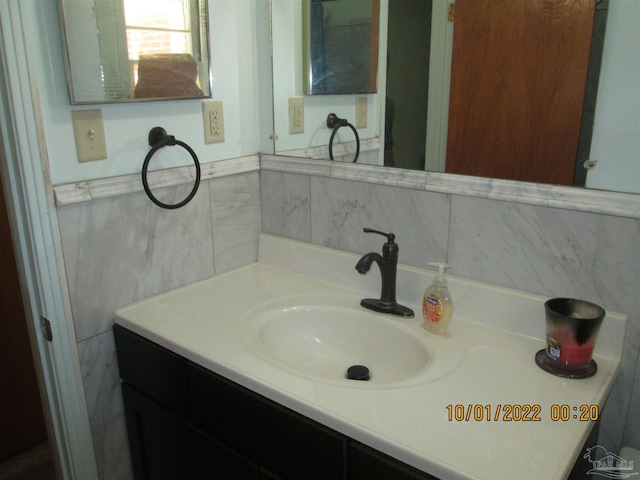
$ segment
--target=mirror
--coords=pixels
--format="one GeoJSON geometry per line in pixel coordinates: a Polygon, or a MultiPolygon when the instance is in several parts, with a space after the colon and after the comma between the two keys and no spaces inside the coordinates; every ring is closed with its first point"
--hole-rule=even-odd
{"type": "MultiPolygon", "coordinates": [[[[596,71],[595,78],[605,79],[600,85],[597,98],[591,89],[589,112],[585,109],[585,118],[593,123],[596,97],[600,116],[608,125],[601,122],[597,138],[587,144],[585,158],[598,160],[596,170],[588,170],[579,165],[584,176],[573,185],[626,192],[640,193],[640,174],[637,155],[632,158],[631,151],[635,150],[637,134],[637,101],[639,84],[631,79],[638,76],[637,66],[624,57],[638,58],[633,42],[637,39],[638,7],[634,2],[609,2],[605,0],[573,0],[578,3],[595,5],[594,41],[604,43],[604,26],[607,25],[607,40],[602,58],[603,69],[600,75],[596,71]],[[610,99],[613,91],[623,88],[629,99],[615,106],[610,99]],[[613,139],[621,135],[625,141],[621,144],[613,139]],[[610,11],[615,8],[613,18],[610,11]]],[[[331,132],[323,123],[328,112],[334,111],[339,117],[351,119],[354,115],[356,96],[305,97],[305,135],[289,135],[287,130],[288,112],[285,104],[288,97],[303,94],[302,79],[298,78],[297,66],[302,67],[301,49],[302,33],[285,28],[302,18],[296,2],[284,0],[273,0],[272,7],[274,94],[274,146],[276,154],[328,159],[326,146],[331,132]],[[298,65],[292,69],[280,68],[292,64],[298,65]]],[[[426,142],[417,147],[424,160],[416,166],[404,167],[400,164],[396,151],[396,166],[443,172],[442,163],[446,157],[449,86],[447,74],[451,71],[451,64],[446,65],[447,48],[452,49],[453,27],[437,32],[441,27],[432,22],[430,35],[431,49],[424,61],[429,65],[422,77],[429,76],[428,112],[426,142]],[[431,91],[440,89],[439,96],[432,100],[431,91]],[[440,115],[432,116],[431,109],[440,108],[440,115]],[[432,81],[434,74],[440,83],[432,81]]],[[[374,144],[375,150],[366,162],[383,166],[382,142],[386,95],[392,96],[396,109],[394,128],[394,143],[398,145],[397,135],[400,122],[397,106],[403,101],[417,104],[413,90],[396,88],[387,77],[387,71],[402,60],[391,50],[390,25],[389,10],[397,4],[399,8],[428,3],[432,4],[432,15],[441,17],[444,8],[445,19],[447,2],[440,0],[382,0],[380,8],[380,38],[378,94],[367,94],[369,109],[369,124],[366,130],[357,129],[362,140],[374,144]]],[[[339,141],[348,143],[350,139],[346,136],[339,141]]],[[[422,25],[423,30],[428,30],[429,25],[422,25]]]]}
{"type": "Polygon", "coordinates": [[[305,91],[306,95],[372,93],[376,92],[379,15],[379,0],[306,0],[304,4],[304,57],[305,91]]]}
{"type": "Polygon", "coordinates": [[[58,0],[58,6],[70,104],[112,103],[210,97],[210,87],[207,16],[207,0],[58,0]]]}
{"type": "MultiPolygon", "coordinates": [[[[379,94],[375,93],[306,95],[303,47],[304,30],[303,26],[304,6],[309,0],[270,0],[271,15],[272,49],[274,127],[275,152],[315,158],[329,158],[328,147],[332,131],[327,126],[327,115],[333,113],[357,126],[361,145],[358,163],[377,163],[380,106],[378,100],[379,94]],[[289,114],[289,105],[292,98],[304,101],[304,133],[290,133],[289,114]],[[356,125],[354,117],[356,101],[363,101],[366,108],[365,120],[366,126],[356,125]]],[[[337,133],[334,154],[339,157],[339,151],[353,158],[355,139],[350,129],[343,128],[337,133]]],[[[382,88],[378,74],[376,89],[382,88]]],[[[322,3],[338,3],[342,0],[336,0],[322,3]]],[[[380,69],[380,60],[378,56],[378,72],[380,69]]]]}

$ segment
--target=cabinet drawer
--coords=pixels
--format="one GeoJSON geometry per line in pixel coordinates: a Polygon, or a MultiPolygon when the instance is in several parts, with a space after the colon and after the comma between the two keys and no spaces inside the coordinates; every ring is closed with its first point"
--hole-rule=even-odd
{"type": "Polygon", "coordinates": [[[116,324],[113,328],[120,374],[122,379],[153,399],[175,412],[186,415],[188,403],[186,392],[186,360],[170,351],[116,324]]]}
{"type": "Polygon", "coordinates": [[[189,363],[187,367],[191,409],[193,421],[211,435],[282,479],[328,480],[336,479],[345,480],[347,438],[272,401],[196,365],[189,363]]]}
{"type": "Polygon", "coordinates": [[[352,441],[349,447],[349,471],[348,480],[368,480],[372,479],[381,480],[437,480],[435,477],[416,469],[397,460],[362,444],[352,441]]]}

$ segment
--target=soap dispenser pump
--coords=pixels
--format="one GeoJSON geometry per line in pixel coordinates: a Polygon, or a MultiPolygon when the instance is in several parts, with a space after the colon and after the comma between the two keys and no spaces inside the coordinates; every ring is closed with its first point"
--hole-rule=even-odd
{"type": "Polygon", "coordinates": [[[453,313],[453,303],[444,273],[449,268],[448,264],[440,262],[434,262],[428,264],[439,269],[438,274],[431,285],[426,290],[423,299],[423,306],[424,328],[428,331],[437,334],[445,334],[453,313]]]}

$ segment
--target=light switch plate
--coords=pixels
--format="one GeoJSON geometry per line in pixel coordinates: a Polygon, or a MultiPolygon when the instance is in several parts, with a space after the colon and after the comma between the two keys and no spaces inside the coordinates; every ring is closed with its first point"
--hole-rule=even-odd
{"type": "Polygon", "coordinates": [[[202,103],[203,107],[203,118],[205,138],[205,144],[217,143],[225,141],[223,105],[222,101],[218,100],[210,100],[202,103]]]}
{"type": "Polygon", "coordinates": [[[102,113],[100,109],[94,109],[92,110],[76,110],[72,111],[72,121],[74,130],[78,160],[80,162],[85,162],[103,159],[107,159],[107,152],[102,113]]]}

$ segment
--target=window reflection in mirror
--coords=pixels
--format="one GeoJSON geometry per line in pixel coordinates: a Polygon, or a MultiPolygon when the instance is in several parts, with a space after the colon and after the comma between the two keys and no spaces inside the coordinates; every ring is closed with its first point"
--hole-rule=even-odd
{"type": "Polygon", "coordinates": [[[304,4],[304,17],[305,93],[309,95],[326,94],[349,94],[376,93],[378,59],[379,13],[379,0],[306,0],[304,4]]]}
{"type": "Polygon", "coordinates": [[[75,104],[204,97],[210,96],[206,0],[60,0],[59,5],[66,50],[67,76],[71,103],[75,104]]]}

